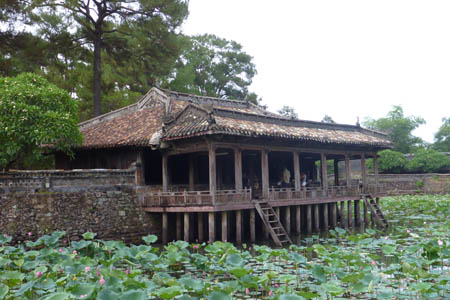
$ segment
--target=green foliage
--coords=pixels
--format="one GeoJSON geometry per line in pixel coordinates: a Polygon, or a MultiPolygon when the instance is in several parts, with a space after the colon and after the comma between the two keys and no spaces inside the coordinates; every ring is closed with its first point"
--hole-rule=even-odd
{"type": "Polygon", "coordinates": [[[386,117],[375,120],[369,119],[364,122],[364,126],[376,130],[387,132],[394,145],[393,150],[403,153],[409,153],[417,147],[424,144],[423,140],[418,137],[412,135],[412,131],[426,122],[423,118],[414,116],[405,117],[401,106],[394,106],[392,111],[389,112],[386,117]]]}
{"type": "Polygon", "coordinates": [[[281,109],[277,111],[279,114],[288,118],[294,119],[298,119],[298,115],[294,108],[290,106],[284,105],[281,109]]]}
{"type": "Polygon", "coordinates": [[[443,118],[442,120],[443,124],[440,127],[438,131],[435,135],[435,141],[433,145],[432,144],[433,149],[434,149],[441,152],[450,152],[450,117],[448,118],[443,118]]]}
{"type": "Polygon", "coordinates": [[[445,155],[432,149],[420,149],[415,152],[412,160],[408,161],[406,167],[411,172],[426,173],[433,172],[437,172],[441,169],[450,166],[450,159],[445,155]]]}
{"type": "Polygon", "coordinates": [[[77,105],[67,92],[55,86],[39,76],[29,73],[25,73],[14,77],[0,77],[0,142],[2,146],[0,150],[0,168],[8,168],[13,164],[19,167],[27,167],[32,166],[34,162],[42,161],[43,157],[40,146],[52,144],[55,150],[64,152],[70,155],[72,146],[81,143],[82,137],[77,125],[77,105]]]}
{"type": "Polygon", "coordinates": [[[223,98],[247,100],[257,103],[258,101],[256,94],[248,92],[248,88],[252,82],[252,79],[256,73],[256,69],[251,56],[244,52],[241,45],[236,42],[223,39],[211,34],[205,34],[196,36],[184,38],[183,47],[183,52],[177,62],[173,75],[169,77],[165,85],[167,88],[181,92],[223,98]]]}
{"type": "Polygon", "coordinates": [[[327,115],[325,115],[321,121],[321,122],[326,123],[330,123],[334,124],[337,123],[333,120],[331,116],[327,115]]]}
{"type": "Polygon", "coordinates": [[[379,167],[379,172],[382,173],[401,173],[404,171],[407,161],[407,160],[402,153],[396,151],[390,150],[383,150],[378,153],[379,155],[378,161],[379,167]]]}

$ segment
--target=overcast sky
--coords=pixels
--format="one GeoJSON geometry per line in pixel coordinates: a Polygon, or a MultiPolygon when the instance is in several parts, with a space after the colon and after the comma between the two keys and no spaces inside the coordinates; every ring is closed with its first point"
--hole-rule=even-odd
{"type": "Polygon", "coordinates": [[[352,1],[326,0],[305,1],[219,0],[190,0],[190,14],[183,31],[189,35],[209,33],[239,42],[254,59],[258,73],[254,78],[250,90],[258,94],[271,111],[276,111],[286,104],[294,107],[301,119],[320,121],[327,114],[339,123],[355,124],[358,116],[362,121],[367,117],[376,118],[385,116],[393,105],[401,105],[406,115],[422,116],[428,122],[413,133],[432,143],[434,134],[442,123],[442,117],[450,117],[450,1],[379,0],[375,1],[356,0],[352,1]]]}

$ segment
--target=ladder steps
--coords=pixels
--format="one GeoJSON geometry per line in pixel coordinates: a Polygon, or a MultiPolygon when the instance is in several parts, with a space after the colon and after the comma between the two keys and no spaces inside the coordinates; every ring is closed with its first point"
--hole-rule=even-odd
{"type": "Polygon", "coordinates": [[[267,202],[263,202],[253,201],[254,206],[262,219],[264,224],[269,232],[273,240],[278,246],[282,246],[286,243],[292,243],[289,236],[280,221],[278,216],[275,213],[271,205],[267,202]]]}

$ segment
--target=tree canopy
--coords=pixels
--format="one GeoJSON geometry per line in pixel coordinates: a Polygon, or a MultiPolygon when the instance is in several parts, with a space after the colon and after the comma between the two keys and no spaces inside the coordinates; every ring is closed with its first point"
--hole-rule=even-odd
{"type": "Polygon", "coordinates": [[[442,120],[443,124],[441,125],[439,129],[436,133],[434,137],[435,142],[432,146],[435,150],[443,152],[450,152],[450,117],[448,118],[443,118],[442,120]]]}
{"type": "Polygon", "coordinates": [[[426,122],[422,117],[412,116],[406,117],[401,106],[393,106],[393,110],[388,113],[386,117],[374,120],[375,119],[369,119],[364,122],[364,126],[376,130],[387,132],[394,145],[393,150],[403,153],[410,153],[416,148],[424,145],[424,143],[422,139],[413,135],[412,131],[426,122]]]}
{"type": "Polygon", "coordinates": [[[0,77],[0,145],[0,169],[7,169],[14,165],[18,167],[28,167],[34,162],[43,158],[40,145],[53,145],[55,150],[64,152],[70,155],[72,146],[81,143],[82,137],[77,125],[78,121],[77,114],[77,105],[67,92],[50,83],[45,79],[32,73],[24,73],[15,77],[0,77]]]}
{"type": "Polygon", "coordinates": [[[252,79],[256,73],[256,67],[252,61],[252,57],[243,51],[242,47],[239,43],[221,38],[211,34],[205,34],[196,36],[184,38],[183,52],[177,61],[173,74],[167,80],[166,87],[173,90],[194,94],[223,98],[247,100],[257,103],[258,101],[256,94],[249,92],[248,88],[252,82],[252,79]]]}
{"type": "Polygon", "coordinates": [[[298,119],[298,115],[295,110],[296,109],[290,106],[284,105],[281,109],[277,111],[279,114],[288,118],[294,119],[298,119]]]}

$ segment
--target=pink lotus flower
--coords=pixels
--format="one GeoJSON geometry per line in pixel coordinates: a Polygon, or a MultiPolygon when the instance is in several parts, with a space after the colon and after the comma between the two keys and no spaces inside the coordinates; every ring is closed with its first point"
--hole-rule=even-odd
{"type": "Polygon", "coordinates": [[[197,245],[193,245],[194,250],[195,249],[198,249],[200,247],[197,245]]]}
{"type": "Polygon", "coordinates": [[[60,252],[58,253],[60,253],[64,252],[63,251],[62,247],[61,249],[60,247],[58,251],[60,252]]]}
{"type": "Polygon", "coordinates": [[[3,235],[5,239],[6,238],[9,236],[6,234],[3,235]]]}
{"type": "Polygon", "coordinates": [[[37,271],[39,272],[36,272],[36,277],[39,278],[42,276],[42,272],[41,271],[37,271]]]}
{"type": "Polygon", "coordinates": [[[77,255],[77,251],[75,250],[73,250],[73,254],[76,255],[77,255]]]}
{"type": "Polygon", "coordinates": [[[248,295],[250,293],[249,288],[246,288],[245,290],[245,294],[248,295]]]}
{"type": "Polygon", "coordinates": [[[275,288],[278,288],[279,286],[276,282],[274,285],[275,288]]]}
{"type": "Polygon", "coordinates": [[[30,236],[32,236],[32,232],[28,232],[28,236],[32,237],[30,236]]]}
{"type": "Polygon", "coordinates": [[[410,230],[408,229],[405,230],[407,231],[405,232],[410,233],[410,230]]]}
{"type": "Polygon", "coordinates": [[[84,299],[83,298],[87,297],[87,294],[82,294],[81,296],[80,294],[80,299],[84,299]]]}
{"type": "Polygon", "coordinates": [[[105,284],[105,280],[102,278],[104,277],[100,278],[99,283],[101,284],[99,285],[104,285],[105,284]]]}
{"type": "Polygon", "coordinates": [[[443,241],[442,240],[438,240],[437,242],[439,246],[442,246],[443,245],[443,241]]]}
{"type": "Polygon", "coordinates": [[[130,270],[128,267],[125,271],[125,272],[128,276],[130,274],[130,270]]]}
{"type": "Polygon", "coordinates": [[[101,272],[98,270],[97,272],[97,276],[100,277],[101,276],[101,272]]]}
{"type": "Polygon", "coordinates": [[[92,269],[88,266],[85,267],[85,272],[88,272],[92,269]]]}
{"type": "Polygon", "coordinates": [[[273,295],[273,292],[274,291],[270,290],[268,295],[271,296],[273,295]]]}
{"type": "Polygon", "coordinates": [[[387,236],[386,235],[385,240],[388,240],[390,238],[387,236]]]}
{"type": "Polygon", "coordinates": [[[373,261],[371,262],[372,266],[375,266],[377,264],[375,263],[377,262],[373,261]]]}

